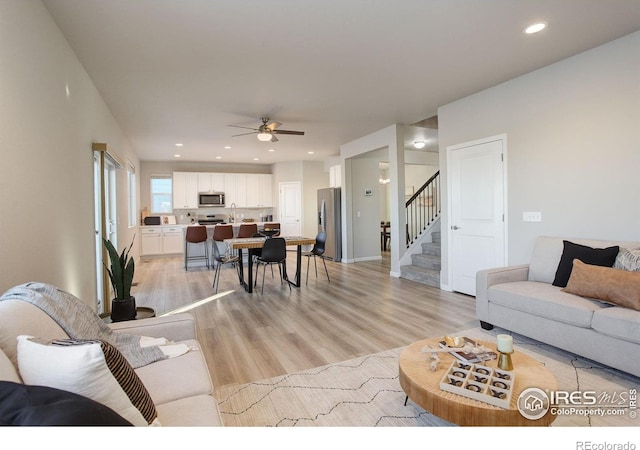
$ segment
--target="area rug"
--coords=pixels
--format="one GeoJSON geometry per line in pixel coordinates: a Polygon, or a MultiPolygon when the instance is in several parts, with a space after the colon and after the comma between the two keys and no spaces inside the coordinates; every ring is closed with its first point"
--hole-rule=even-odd
{"type": "MultiPolygon", "coordinates": [[[[405,395],[398,382],[398,357],[403,348],[398,348],[337,363],[238,386],[216,389],[216,395],[225,426],[283,427],[302,426],[377,427],[403,426],[408,427],[437,426],[443,427],[451,424],[425,411],[410,400],[405,404],[405,395]]],[[[589,390],[624,397],[640,386],[640,379],[513,333],[515,348],[544,363],[558,380],[559,389],[568,391],[589,390]]],[[[600,416],[596,413],[558,416],[551,426],[639,426],[640,422],[627,408],[623,416],[600,416]]],[[[499,329],[488,331],[477,328],[455,334],[495,342],[497,333],[509,333],[499,329]]]]}

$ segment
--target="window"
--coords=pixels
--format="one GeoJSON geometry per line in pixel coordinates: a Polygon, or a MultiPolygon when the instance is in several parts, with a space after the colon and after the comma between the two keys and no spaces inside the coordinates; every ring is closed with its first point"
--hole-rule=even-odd
{"type": "Polygon", "coordinates": [[[151,213],[172,213],[173,209],[172,202],[172,175],[151,175],[151,213]]]}
{"type": "Polygon", "coordinates": [[[127,174],[128,196],[128,226],[133,227],[137,226],[138,218],[136,197],[136,181],[135,168],[132,164],[128,163],[127,166],[127,174]]]}

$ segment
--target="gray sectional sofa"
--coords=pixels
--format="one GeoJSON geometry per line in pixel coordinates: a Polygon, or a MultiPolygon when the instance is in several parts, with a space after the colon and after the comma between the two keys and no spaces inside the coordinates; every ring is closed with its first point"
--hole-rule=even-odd
{"type": "MultiPolygon", "coordinates": [[[[563,251],[563,237],[538,237],[530,264],[483,270],[477,273],[476,314],[483,328],[488,329],[497,326],[560,348],[636,376],[640,376],[640,311],[564,292],[561,287],[552,285],[563,251]]],[[[564,238],[574,243],[595,248],[602,248],[619,245],[621,250],[640,247],[640,242],[621,242],[564,238]]]]}

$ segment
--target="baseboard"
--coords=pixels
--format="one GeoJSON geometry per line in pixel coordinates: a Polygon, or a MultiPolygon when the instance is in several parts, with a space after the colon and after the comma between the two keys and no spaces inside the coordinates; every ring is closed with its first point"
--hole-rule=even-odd
{"type": "Polygon", "coordinates": [[[370,257],[354,258],[353,261],[356,262],[372,261],[377,260],[382,260],[382,256],[372,256],[370,257]]]}

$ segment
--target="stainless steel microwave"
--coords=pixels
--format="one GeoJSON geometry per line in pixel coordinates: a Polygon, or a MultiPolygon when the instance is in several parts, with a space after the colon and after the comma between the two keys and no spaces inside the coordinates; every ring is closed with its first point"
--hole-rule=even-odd
{"type": "Polygon", "coordinates": [[[225,194],[221,192],[200,192],[198,201],[199,207],[225,207],[225,194]]]}

